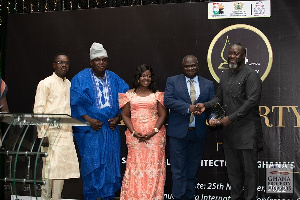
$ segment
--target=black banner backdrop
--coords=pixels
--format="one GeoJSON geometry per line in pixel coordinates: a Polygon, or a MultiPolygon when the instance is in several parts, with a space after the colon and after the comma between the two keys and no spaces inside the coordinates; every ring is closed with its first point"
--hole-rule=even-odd
{"type": "MultiPolygon", "coordinates": [[[[222,62],[214,63],[216,59],[220,59],[221,52],[217,48],[226,46],[226,42],[240,42],[245,44],[248,49],[247,59],[259,73],[267,68],[271,59],[270,72],[265,75],[263,85],[263,91],[261,103],[261,112],[264,130],[265,149],[260,153],[259,164],[259,185],[258,189],[259,199],[300,199],[300,179],[299,175],[300,159],[299,145],[300,137],[299,131],[300,119],[298,104],[300,93],[300,85],[298,79],[300,71],[298,66],[300,62],[300,20],[299,16],[300,4],[298,0],[272,0],[271,5],[271,18],[229,19],[207,20],[207,3],[188,3],[111,8],[57,12],[10,15],[8,19],[8,33],[6,79],[9,89],[7,97],[11,112],[32,112],[36,87],[39,81],[52,74],[52,60],[54,55],[60,52],[68,53],[71,62],[70,71],[68,77],[70,79],[81,70],[89,66],[89,48],[94,41],[102,43],[108,52],[110,69],[122,77],[127,83],[131,84],[135,68],[139,65],[146,63],[154,67],[155,75],[155,80],[159,88],[163,91],[167,77],[181,73],[181,62],[183,57],[188,54],[193,54],[198,57],[200,69],[200,75],[211,80],[216,79],[213,73],[222,62]],[[292,169],[292,180],[275,180],[268,176],[267,170],[273,167],[272,162],[280,166],[287,166],[292,169]],[[266,47],[265,40],[256,39],[247,26],[260,31],[268,40],[271,48],[266,47]],[[230,26],[238,26],[236,32],[229,31],[216,40],[216,36],[230,26]],[[289,186],[293,187],[292,194],[287,192],[289,186]],[[211,45],[215,38],[216,46],[211,45]],[[270,50],[273,54],[270,59],[270,50]]],[[[228,183],[224,158],[222,151],[222,129],[208,129],[206,148],[199,177],[199,183],[196,189],[197,195],[196,199],[229,199],[230,187],[228,183]]],[[[82,199],[81,186],[81,180],[67,180],[63,193],[64,198],[82,199]]],[[[165,199],[171,199],[171,177],[169,161],[167,159],[167,179],[165,189],[165,199]]],[[[127,150],[123,134],[125,127],[121,125],[121,132],[123,139],[121,151],[122,174],[125,168],[127,150]]]]}

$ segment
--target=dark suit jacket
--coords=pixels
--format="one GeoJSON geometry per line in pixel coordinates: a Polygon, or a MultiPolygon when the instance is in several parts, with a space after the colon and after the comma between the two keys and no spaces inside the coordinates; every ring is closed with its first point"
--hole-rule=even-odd
{"type": "MultiPolygon", "coordinates": [[[[188,113],[188,109],[191,104],[191,100],[188,91],[184,74],[180,74],[167,79],[166,87],[164,97],[164,105],[170,109],[170,114],[168,126],[167,135],[179,138],[183,138],[186,134],[188,130],[189,126],[190,113],[188,113]]],[[[199,78],[200,95],[194,104],[198,103],[202,103],[206,102],[210,100],[214,97],[214,89],[213,82],[206,79],[202,77],[198,76],[199,78]]],[[[195,116],[195,120],[196,132],[199,139],[205,138],[206,132],[206,120],[208,115],[207,111],[198,116],[195,116]]]]}

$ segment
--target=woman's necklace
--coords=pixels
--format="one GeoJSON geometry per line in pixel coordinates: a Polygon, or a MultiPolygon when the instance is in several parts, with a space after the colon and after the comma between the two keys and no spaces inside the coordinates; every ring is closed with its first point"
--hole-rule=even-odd
{"type": "Polygon", "coordinates": [[[137,92],[141,94],[140,95],[144,96],[149,94],[152,92],[148,89],[143,90],[139,88],[137,88],[137,92]]]}
{"type": "Polygon", "coordinates": [[[141,93],[144,94],[148,92],[150,90],[146,89],[148,90],[141,90],[140,88],[136,89],[141,93]]]}

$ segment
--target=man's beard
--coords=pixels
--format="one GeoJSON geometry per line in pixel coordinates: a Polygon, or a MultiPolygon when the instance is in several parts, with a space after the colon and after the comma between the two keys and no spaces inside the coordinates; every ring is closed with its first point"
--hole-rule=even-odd
{"type": "Polygon", "coordinates": [[[236,62],[235,64],[231,64],[228,60],[229,65],[228,65],[230,69],[234,69],[238,68],[238,67],[243,65],[243,62],[236,62]]]}
{"type": "Polygon", "coordinates": [[[229,64],[229,68],[232,69],[236,69],[238,66],[238,64],[236,63],[234,64],[229,64]]]}

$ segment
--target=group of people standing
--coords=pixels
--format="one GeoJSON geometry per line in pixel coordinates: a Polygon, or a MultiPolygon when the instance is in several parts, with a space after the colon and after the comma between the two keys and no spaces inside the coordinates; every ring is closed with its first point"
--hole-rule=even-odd
{"type": "MultiPolygon", "coordinates": [[[[224,140],[225,156],[230,184],[232,185],[231,196],[233,200],[242,199],[251,200],[256,198],[257,172],[256,163],[262,137],[258,109],[261,90],[261,82],[257,73],[245,65],[245,47],[240,44],[231,44],[228,56],[229,70],[224,70],[216,97],[214,90],[213,82],[198,75],[199,71],[198,60],[194,55],[188,55],[183,58],[182,65],[183,74],[169,77],[166,84],[165,92],[159,92],[155,86],[153,69],[149,66],[144,64],[136,68],[132,89],[116,74],[108,70],[108,55],[102,44],[93,43],[90,49],[90,67],[83,70],[73,77],[70,83],[66,78],[70,63],[68,56],[64,54],[56,55],[53,62],[54,71],[53,75],[41,81],[37,89],[34,108],[34,113],[70,114],[75,118],[84,122],[88,122],[91,126],[81,126],[73,127],[73,134],[77,144],[79,153],[81,159],[80,174],[83,181],[83,191],[85,200],[108,199],[114,199],[115,192],[121,188],[120,199],[125,200],[164,200],[164,188],[166,176],[165,149],[167,136],[169,141],[171,169],[172,173],[172,192],[174,199],[180,199],[185,200],[194,199],[199,170],[204,150],[206,131],[206,120],[211,126],[224,125],[224,140]],[[118,125],[122,118],[127,128],[125,132],[128,151],[125,173],[121,185],[120,162],[120,151],[121,141],[118,125]],[[223,106],[227,116],[219,120],[212,117],[211,109],[217,102],[223,106]],[[164,124],[166,118],[169,110],[169,121],[167,129],[164,124]]],[[[60,199],[64,179],[79,177],[79,167],[74,144],[72,140],[72,130],[62,126],[59,130],[47,131],[46,136],[49,141],[49,147],[45,147],[44,152],[51,148],[51,154],[46,158],[51,160],[50,165],[44,160],[43,178],[48,179],[47,183],[42,189],[42,199],[60,199]]],[[[39,137],[43,136],[46,130],[39,130],[39,137]]]]}

